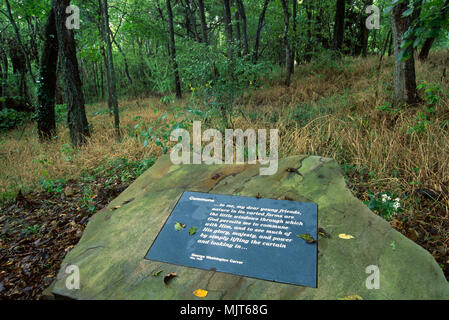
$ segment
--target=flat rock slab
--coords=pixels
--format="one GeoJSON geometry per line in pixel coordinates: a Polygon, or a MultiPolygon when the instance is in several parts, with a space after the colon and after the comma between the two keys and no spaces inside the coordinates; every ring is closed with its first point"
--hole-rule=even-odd
{"type": "Polygon", "coordinates": [[[339,299],[356,294],[364,299],[449,299],[449,286],[439,266],[428,252],[396,231],[384,220],[372,212],[348,190],[338,164],[334,160],[312,156],[295,156],[279,160],[279,171],[273,176],[260,176],[258,165],[173,165],[168,156],[164,156],[149,170],[141,176],[106,208],[100,211],[92,217],[79,243],[66,255],[52,290],[53,294],[76,299],[199,299],[192,292],[198,289],[208,290],[207,299],[339,299]],[[318,289],[272,282],[212,271],[203,270],[147,260],[144,257],[182,193],[187,190],[201,192],[281,199],[288,198],[296,201],[315,202],[319,205],[318,223],[331,235],[330,239],[320,238],[318,260],[318,289]],[[70,265],[78,265],[80,273],[80,289],[70,289],[66,288],[66,268],[70,265]],[[368,289],[365,282],[373,273],[366,273],[366,268],[372,265],[379,267],[380,289],[368,289]],[[178,275],[166,285],[163,281],[164,275],[174,272],[178,275]],[[337,237],[342,233],[353,235],[353,239],[347,240],[337,237]],[[288,168],[297,168],[299,173],[287,171],[288,168]],[[159,270],[164,270],[157,276],[152,275],[159,270]]]}

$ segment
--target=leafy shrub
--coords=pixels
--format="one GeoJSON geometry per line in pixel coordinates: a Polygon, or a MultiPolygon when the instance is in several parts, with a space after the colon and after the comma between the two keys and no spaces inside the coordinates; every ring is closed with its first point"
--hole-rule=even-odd
{"type": "Polygon", "coordinates": [[[16,127],[21,126],[24,122],[25,120],[29,119],[29,115],[27,113],[23,112],[19,112],[13,109],[5,108],[1,110],[0,111],[0,131],[12,129],[16,127]]]}

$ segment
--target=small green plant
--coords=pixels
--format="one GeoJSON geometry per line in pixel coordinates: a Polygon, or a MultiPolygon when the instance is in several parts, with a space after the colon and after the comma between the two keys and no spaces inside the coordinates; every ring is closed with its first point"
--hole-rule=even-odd
{"type": "Polygon", "coordinates": [[[62,153],[65,155],[65,160],[66,162],[70,162],[74,153],[75,153],[75,149],[71,146],[71,144],[66,143],[62,145],[61,148],[62,153]]]}
{"type": "Polygon", "coordinates": [[[402,108],[395,108],[389,103],[387,102],[381,106],[376,108],[376,109],[389,114],[394,115],[400,113],[401,109],[402,108]]]}
{"type": "Polygon", "coordinates": [[[371,194],[369,195],[370,199],[366,204],[370,210],[378,212],[378,214],[386,220],[391,221],[395,215],[402,211],[401,203],[400,202],[400,198],[396,197],[392,194],[386,193],[381,193],[377,195],[371,194]]]}
{"type": "Polygon", "coordinates": [[[62,123],[66,121],[67,119],[67,109],[66,104],[56,104],[55,107],[55,121],[58,123],[62,123]]]}
{"type": "Polygon", "coordinates": [[[162,97],[160,101],[165,105],[169,105],[169,104],[173,103],[174,100],[172,96],[165,96],[163,97],[162,97]]]}
{"type": "Polygon", "coordinates": [[[37,224],[35,224],[31,226],[28,226],[22,231],[26,234],[38,234],[39,232],[39,225],[37,224]]]}
{"type": "Polygon", "coordinates": [[[428,116],[426,113],[422,112],[418,112],[415,118],[416,122],[416,124],[409,129],[409,133],[418,133],[418,134],[426,132],[427,129],[430,124],[432,124],[432,122],[428,120],[428,116]]]}
{"type": "Polygon", "coordinates": [[[57,193],[59,194],[63,192],[66,181],[64,180],[43,179],[40,179],[38,184],[42,189],[48,193],[57,193]]]}
{"type": "Polygon", "coordinates": [[[434,107],[432,106],[438,105],[442,97],[440,96],[443,94],[442,89],[440,84],[434,84],[422,83],[417,86],[418,89],[424,89],[425,97],[425,99],[428,105],[429,106],[434,107]]]}

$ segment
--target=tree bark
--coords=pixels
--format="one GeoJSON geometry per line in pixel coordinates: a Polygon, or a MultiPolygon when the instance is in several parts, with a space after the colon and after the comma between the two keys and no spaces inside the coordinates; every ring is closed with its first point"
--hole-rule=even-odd
{"type": "Polygon", "coordinates": [[[266,11],[270,0],[265,0],[262,11],[259,17],[257,30],[256,32],[256,36],[254,48],[253,57],[253,64],[256,64],[258,59],[258,54],[260,42],[260,38],[266,11]]]}
{"type": "Polygon", "coordinates": [[[68,124],[72,144],[77,148],[86,142],[86,138],[90,135],[89,128],[85,111],[84,95],[82,89],[82,84],[80,78],[78,63],[76,56],[76,46],[73,31],[66,28],[65,24],[68,16],[66,13],[66,7],[70,5],[70,0],[53,0],[53,7],[55,14],[56,27],[59,47],[64,87],[65,101],[67,105],[68,117],[68,124]]]}
{"type": "Polygon", "coordinates": [[[42,140],[47,140],[53,138],[56,134],[55,107],[55,98],[57,75],[58,45],[58,40],[55,19],[54,8],[51,8],[45,28],[44,39],[44,44],[40,61],[40,76],[38,84],[37,93],[38,102],[37,104],[36,111],[37,125],[39,138],[42,140]]]}
{"type": "Polygon", "coordinates": [[[124,59],[125,73],[130,84],[130,85],[133,89],[134,95],[136,95],[135,89],[133,85],[133,81],[130,75],[129,71],[129,67],[127,58],[121,47],[117,42],[115,39],[115,37],[112,37],[112,33],[110,29],[109,28],[109,32],[111,35],[112,42],[113,42],[119,51],[123,58],[124,59]]]}
{"type": "Polygon", "coordinates": [[[306,62],[310,62],[312,58],[313,46],[313,42],[312,35],[315,34],[314,29],[314,25],[312,17],[313,13],[313,7],[312,5],[314,0],[306,0],[305,6],[308,24],[307,25],[307,43],[305,49],[305,60],[306,62]]]}
{"type": "Polygon", "coordinates": [[[170,53],[173,67],[175,82],[176,97],[180,99],[182,98],[181,85],[178,70],[178,65],[176,59],[175,37],[174,32],[173,15],[172,11],[171,2],[170,0],[166,0],[167,11],[168,13],[170,40],[170,53]]]}
{"type": "Polygon", "coordinates": [[[291,52],[291,56],[292,56],[290,60],[291,66],[291,72],[294,73],[294,68],[296,56],[296,50],[297,30],[297,26],[296,22],[297,14],[297,0],[291,0],[292,4],[292,20],[293,38],[291,52]]]}
{"type": "Polygon", "coordinates": [[[284,24],[283,41],[285,52],[286,75],[285,76],[285,84],[287,87],[290,86],[291,81],[292,69],[293,64],[292,61],[292,54],[289,40],[288,35],[290,15],[288,4],[287,0],[281,0],[281,2],[284,14],[284,24]]]}
{"type": "Polygon", "coordinates": [[[419,54],[419,60],[422,61],[428,60],[427,59],[430,52],[431,47],[432,47],[435,40],[435,38],[427,38],[424,43],[419,54]]]}
{"type": "Polygon", "coordinates": [[[228,44],[227,55],[230,60],[232,59],[233,51],[233,41],[232,22],[231,18],[230,1],[228,0],[221,0],[223,5],[223,14],[225,27],[225,31],[228,44]]]}
{"type": "MultiPolygon", "coordinates": [[[[1,81],[1,85],[0,83],[1,88],[0,97],[2,97],[6,96],[6,92],[8,76],[8,60],[6,51],[3,49],[5,48],[4,44],[4,40],[1,36],[1,33],[0,36],[0,51],[1,81]]],[[[4,108],[5,107],[5,103],[3,100],[0,104],[0,110],[4,108]]]]}
{"type": "Polygon", "coordinates": [[[245,9],[244,5],[242,0],[236,0],[237,7],[239,15],[241,20],[242,26],[243,41],[244,49],[244,55],[248,55],[249,53],[248,39],[247,32],[247,21],[245,9]]]}
{"type": "Polygon", "coordinates": [[[405,49],[401,49],[401,45],[405,32],[409,29],[411,22],[411,17],[402,17],[403,12],[408,9],[409,0],[404,0],[404,1],[394,6],[392,13],[392,31],[395,60],[394,75],[394,106],[400,106],[404,104],[412,104],[418,101],[418,96],[416,88],[415,65],[412,44],[405,49]],[[400,57],[401,50],[407,50],[409,57],[405,62],[400,57]]]}
{"type": "Polygon", "coordinates": [[[241,57],[242,40],[241,39],[240,16],[238,11],[235,11],[235,26],[237,46],[237,53],[238,57],[241,57]]]}
{"type": "Polygon", "coordinates": [[[203,42],[206,44],[210,43],[208,42],[207,27],[205,15],[205,9],[203,0],[198,0],[198,2],[200,13],[200,18],[203,42]]]}
{"type": "Polygon", "coordinates": [[[373,0],[365,0],[364,2],[365,6],[362,10],[361,18],[359,23],[360,27],[360,37],[361,49],[361,53],[363,57],[366,57],[368,52],[368,38],[369,34],[368,30],[366,26],[366,19],[364,14],[365,12],[365,8],[373,4],[373,0]]]}
{"type": "Polygon", "coordinates": [[[116,82],[114,66],[112,53],[111,34],[110,36],[109,20],[108,7],[107,0],[103,0],[102,4],[101,9],[103,20],[104,29],[105,31],[103,35],[104,37],[104,41],[106,44],[108,72],[109,73],[110,85],[108,92],[110,99],[107,101],[110,101],[112,105],[110,109],[112,108],[114,116],[114,125],[117,139],[120,140],[121,136],[120,131],[120,124],[118,104],[116,89],[116,82]]]}
{"type": "Polygon", "coordinates": [[[345,20],[345,1],[347,0],[336,0],[336,9],[335,22],[334,29],[333,46],[334,50],[336,50],[341,51],[344,38],[345,20]]]}

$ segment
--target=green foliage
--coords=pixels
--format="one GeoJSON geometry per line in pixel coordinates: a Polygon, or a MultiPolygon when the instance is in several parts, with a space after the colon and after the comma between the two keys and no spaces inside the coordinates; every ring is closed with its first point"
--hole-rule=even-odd
{"type": "Polygon", "coordinates": [[[370,210],[378,212],[379,215],[388,221],[391,221],[394,217],[396,215],[402,211],[401,202],[400,204],[400,199],[393,194],[387,193],[379,193],[378,195],[370,194],[370,201],[365,203],[370,210]]]}
{"type": "MultiPolygon", "coordinates": [[[[164,154],[168,152],[168,145],[170,142],[170,135],[172,131],[180,128],[187,129],[191,122],[189,113],[191,109],[187,112],[182,108],[174,106],[170,110],[169,112],[165,112],[159,117],[150,124],[152,125],[148,125],[143,121],[138,122],[131,128],[130,126],[126,126],[126,128],[130,137],[137,139],[142,142],[144,147],[145,147],[151,142],[160,147],[161,147],[164,154]],[[169,120],[167,119],[168,113],[173,114],[173,119],[169,120]]],[[[139,121],[143,118],[140,116],[134,118],[135,121],[139,121]]],[[[155,108],[153,113],[157,114],[159,111],[155,108]]]]}
{"type": "MultiPolygon", "coordinates": [[[[439,83],[435,84],[429,84],[424,82],[420,84],[416,87],[419,89],[424,89],[425,96],[425,100],[428,106],[430,107],[429,112],[433,112],[433,107],[439,104],[439,103],[442,98],[443,92],[440,84],[439,83]]],[[[447,94],[449,97],[449,90],[447,94]]]]}
{"type": "Polygon", "coordinates": [[[58,123],[64,123],[67,119],[67,108],[66,104],[56,104],[55,107],[55,121],[58,123]]]}
{"type": "Polygon", "coordinates": [[[5,131],[22,125],[25,121],[29,119],[30,117],[27,113],[23,112],[19,112],[13,109],[5,108],[1,110],[0,111],[0,131],[5,131]]]}
{"type": "Polygon", "coordinates": [[[64,189],[64,185],[66,182],[66,180],[58,179],[60,180],[47,179],[43,179],[43,178],[39,180],[38,186],[48,193],[55,193],[60,194],[62,193],[64,189]]]}
{"type": "Polygon", "coordinates": [[[395,115],[401,112],[401,108],[397,107],[393,107],[390,102],[385,102],[382,106],[375,108],[383,112],[393,115],[395,115]]]}
{"type": "Polygon", "coordinates": [[[201,105],[203,110],[209,111],[211,115],[217,115],[222,120],[221,125],[226,126],[233,111],[231,107],[244,91],[251,88],[254,88],[264,79],[268,77],[270,68],[269,64],[261,62],[257,64],[253,64],[248,57],[234,57],[230,60],[224,56],[218,51],[201,44],[191,44],[193,50],[179,56],[180,64],[181,80],[192,94],[192,104],[201,105]]]}

